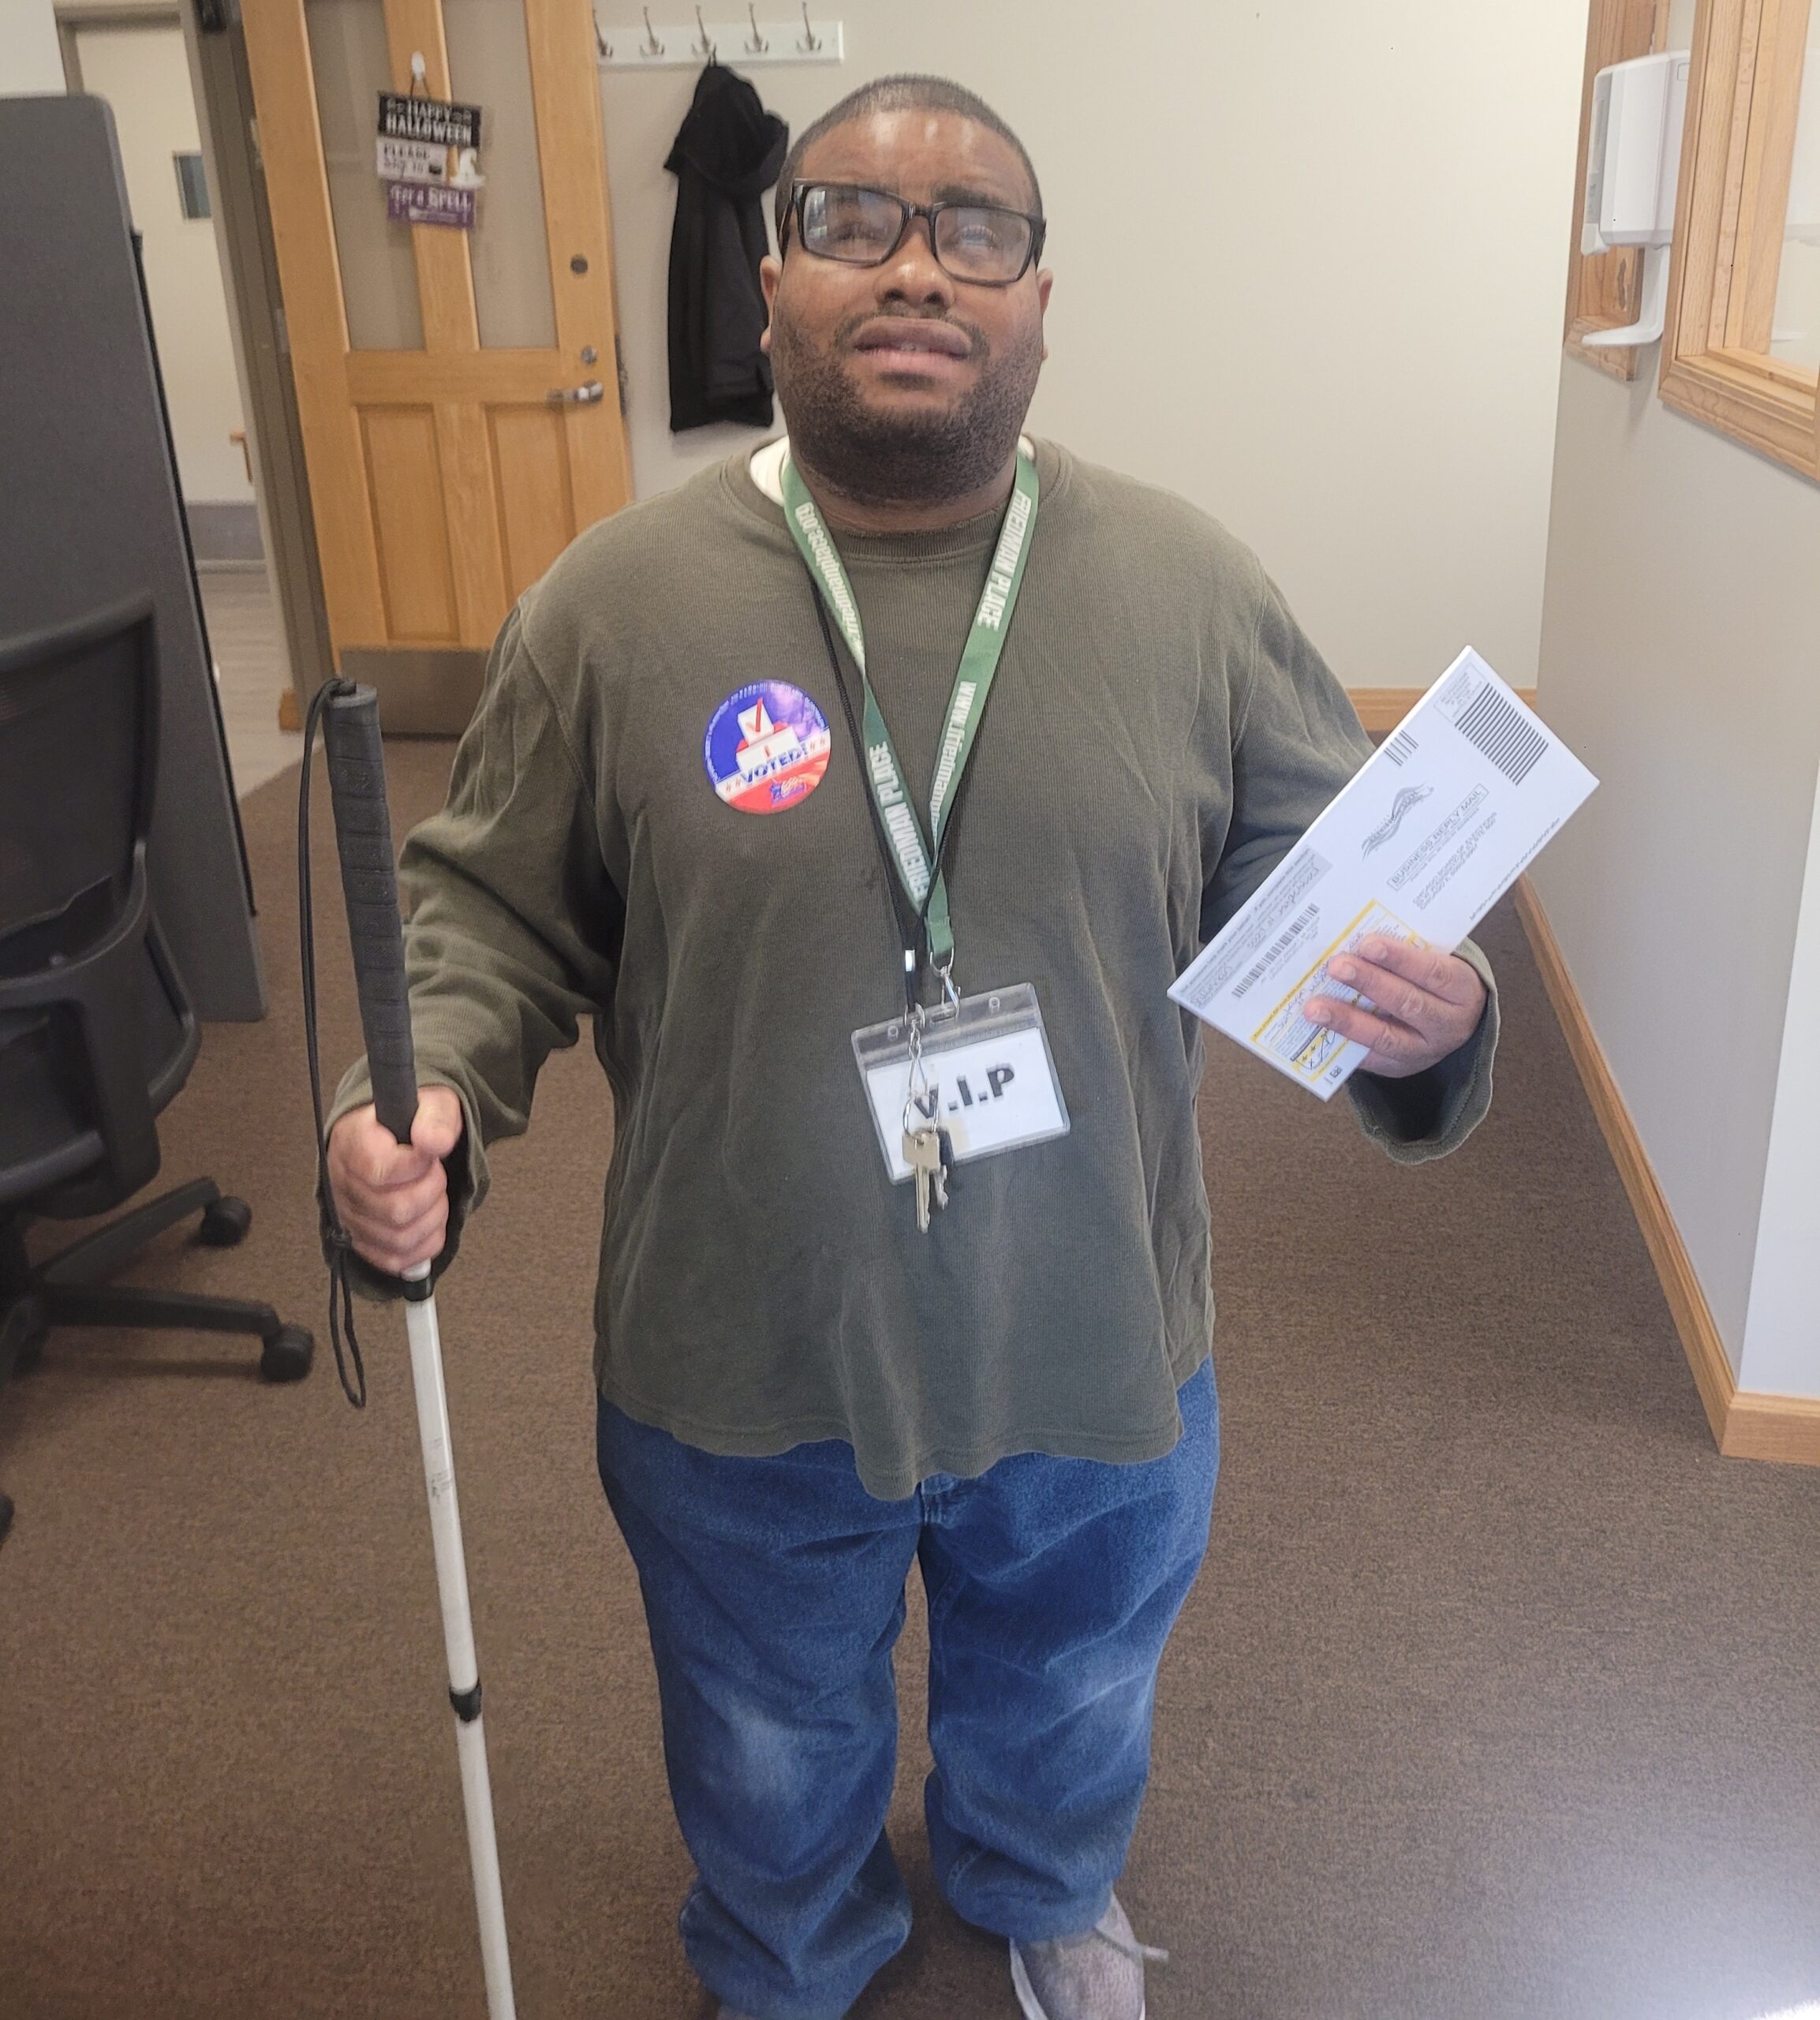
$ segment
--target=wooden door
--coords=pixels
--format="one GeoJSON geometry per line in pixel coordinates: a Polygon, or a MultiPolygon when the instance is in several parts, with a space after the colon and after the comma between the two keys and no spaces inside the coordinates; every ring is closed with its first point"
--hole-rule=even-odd
{"type": "Polygon", "coordinates": [[[619,400],[610,221],[592,13],[587,0],[244,0],[242,13],[331,635],[342,671],[377,686],[388,728],[458,731],[470,713],[485,653],[512,604],[579,531],[629,499],[630,467],[619,400]],[[480,106],[480,188],[473,230],[387,221],[386,190],[374,164],[379,91],[409,93],[418,58],[418,93],[480,106]]]}

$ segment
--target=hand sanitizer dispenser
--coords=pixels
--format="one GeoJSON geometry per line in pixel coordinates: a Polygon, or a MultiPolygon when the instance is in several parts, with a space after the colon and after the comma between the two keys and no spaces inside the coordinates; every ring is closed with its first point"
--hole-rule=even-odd
{"type": "Polygon", "coordinates": [[[1663,332],[1669,258],[1690,63],[1687,50],[1650,54],[1601,69],[1594,78],[1580,249],[1589,256],[1624,245],[1645,248],[1639,320],[1629,326],[1590,333],[1581,340],[1589,348],[1640,346],[1658,339],[1663,332]]]}

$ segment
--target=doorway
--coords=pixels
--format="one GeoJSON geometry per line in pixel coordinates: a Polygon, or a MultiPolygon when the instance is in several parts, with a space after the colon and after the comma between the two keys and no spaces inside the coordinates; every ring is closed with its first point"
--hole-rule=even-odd
{"type": "MultiPolygon", "coordinates": [[[[473,709],[488,649],[513,602],[582,529],[628,501],[631,480],[619,402],[611,234],[592,22],[587,0],[263,0],[242,18],[332,653],[343,674],[375,686],[387,728],[439,734],[458,731],[473,709]],[[378,107],[384,93],[476,108],[479,181],[432,223],[379,171],[378,107]]],[[[459,179],[454,154],[438,178],[459,179]]]]}
{"type": "Polygon", "coordinates": [[[179,15],[174,6],[166,11],[77,14],[60,22],[69,88],[103,98],[110,106],[156,337],[183,500],[199,563],[259,560],[260,554],[252,482],[242,453],[245,426],[234,367],[228,306],[220,271],[179,15]]]}
{"type": "Polygon", "coordinates": [[[232,152],[215,148],[211,134],[229,115],[198,58],[216,51],[196,38],[196,14],[167,0],[56,0],[55,23],[67,89],[102,99],[110,107],[158,358],[171,445],[237,792],[242,795],[296,760],[297,745],[282,732],[298,671],[330,666],[295,433],[287,367],[271,324],[278,318],[275,270],[263,291],[243,271],[250,249],[256,280],[263,200],[232,152]]]}

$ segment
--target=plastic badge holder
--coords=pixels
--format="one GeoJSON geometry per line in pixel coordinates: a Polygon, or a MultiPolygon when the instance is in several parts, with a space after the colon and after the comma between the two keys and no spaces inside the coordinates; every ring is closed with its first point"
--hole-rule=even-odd
{"type": "MultiPolygon", "coordinates": [[[[964,1162],[1066,1134],[1071,1127],[1034,988],[1022,983],[962,1000],[953,1012],[931,1012],[923,1027],[921,1061],[927,1090],[919,1089],[918,1111],[948,1132],[956,1162],[964,1162]]],[[[912,1059],[909,1019],[901,1017],[854,1033],[852,1044],[888,1171],[894,1184],[908,1180],[911,1171],[901,1151],[912,1059]]]]}

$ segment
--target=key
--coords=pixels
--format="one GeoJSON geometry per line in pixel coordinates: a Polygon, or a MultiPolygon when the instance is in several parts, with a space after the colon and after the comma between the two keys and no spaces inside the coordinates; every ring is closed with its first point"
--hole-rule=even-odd
{"type": "Polygon", "coordinates": [[[949,1204],[949,1191],[955,1181],[955,1160],[951,1132],[939,1123],[936,1125],[938,1134],[941,1169],[936,1188],[940,1206],[945,1207],[949,1204]]]}
{"type": "Polygon", "coordinates": [[[911,1169],[915,1190],[918,1231],[927,1233],[930,1225],[932,1201],[936,1208],[946,1205],[946,1182],[943,1167],[939,1133],[932,1124],[925,1124],[914,1130],[905,1130],[903,1139],[903,1154],[911,1169]]]}
{"type": "Polygon", "coordinates": [[[943,1183],[939,1135],[933,1126],[925,1124],[913,1130],[906,1130],[903,1139],[903,1155],[911,1168],[915,1189],[918,1231],[927,1233],[930,1224],[932,1203],[937,1206],[945,1204],[945,1186],[943,1183]]]}
{"type": "Polygon", "coordinates": [[[932,1124],[936,1140],[936,1159],[929,1173],[932,1209],[945,1209],[949,1203],[949,1188],[952,1158],[951,1148],[948,1132],[939,1124],[932,1124]]]}

